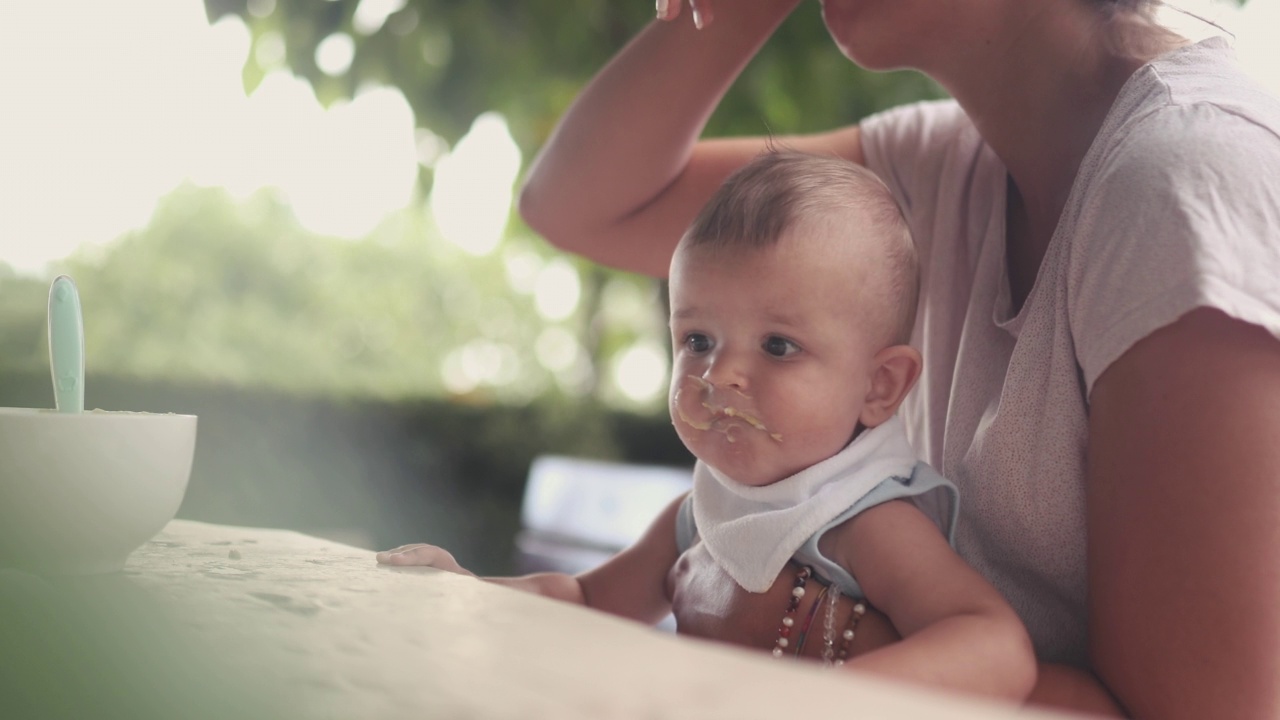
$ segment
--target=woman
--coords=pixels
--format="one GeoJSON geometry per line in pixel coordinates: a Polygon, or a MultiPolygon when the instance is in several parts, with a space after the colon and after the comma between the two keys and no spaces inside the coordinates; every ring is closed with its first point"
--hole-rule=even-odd
{"type": "Polygon", "coordinates": [[[1031,630],[1043,668],[1033,701],[1083,709],[1099,708],[1079,670],[1093,671],[1125,710],[1136,717],[1280,717],[1280,442],[1280,160],[1280,102],[1246,82],[1221,38],[1194,45],[1157,26],[1144,0],[824,0],[823,17],[840,51],[867,69],[915,68],[935,78],[956,100],[895,109],[855,125],[803,137],[698,140],[705,121],[740,71],[800,0],[759,0],[698,4],[696,25],[676,0],[658,1],[659,17],[608,64],[576,100],[529,171],[520,204],[525,220],[554,244],[611,265],[662,277],[681,233],[721,180],[772,142],[865,163],[885,180],[903,206],[921,251],[923,283],[913,342],[924,352],[925,376],[903,409],[918,453],[960,486],[962,514],[956,545],[1005,594],[1031,630]]]}

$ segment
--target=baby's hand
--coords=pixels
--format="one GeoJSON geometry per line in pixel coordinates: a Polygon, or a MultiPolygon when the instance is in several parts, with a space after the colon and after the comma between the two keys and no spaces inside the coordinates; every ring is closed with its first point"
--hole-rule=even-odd
{"type": "Polygon", "coordinates": [[[471,572],[461,567],[450,553],[442,548],[427,544],[418,543],[400,546],[386,551],[378,552],[375,557],[378,563],[399,566],[428,566],[459,574],[476,576],[471,572]]]}

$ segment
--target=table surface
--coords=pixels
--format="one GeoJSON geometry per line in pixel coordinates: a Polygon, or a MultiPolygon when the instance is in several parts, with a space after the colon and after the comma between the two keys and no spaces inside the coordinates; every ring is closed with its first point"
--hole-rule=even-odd
{"type": "Polygon", "coordinates": [[[881,718],[1062,718],[1066,716],[1020,710],[822,668],[816,664],[777,661],[766,654],[667,634],[604,614],[436,570],[377,566],[371,552],[289,531],[236,527],[177,520],[136,552],[113,582],[150,601],[200,656],[199,671],[230,693],[256,698],[258,716],[306,718],[756,718],[780,720],[794,716],[881,718]]]}

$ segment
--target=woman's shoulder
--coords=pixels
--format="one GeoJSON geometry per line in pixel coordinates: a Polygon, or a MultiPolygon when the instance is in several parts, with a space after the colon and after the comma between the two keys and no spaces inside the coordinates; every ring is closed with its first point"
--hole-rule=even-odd
{"type": "Polygon", "coordinates": [[[1208,167],[1234,163],[1271,163],[1280,153],[1280,97],[1265,88],[1241,68],[1231,48],[1222,38],[1211,38],[1164,55],[1137,71],[1122,91],[1099,134],[1097,165],[1102,169],[1146,172],[1158,177],[1201,163],[1208,167]]]}
{"type": "Polygon", "coordinates": [[[1239,92],[1180,83],[1161,86],[1163,98],[1125,116],[1110,118],[1083,162],[1061,227],[1077,238],[1072,248],[1078,257],[1096,258],[1105,246],[1134,243],[1148,247],[1149,239],[1158,237],[1167,252],[1189,259],[1203,255],[1198,249],[1228,241],[1235,245],[1271,247],[1276,228],[1263,218],[1280,218],[1280,99],[1244,84],[1239,92]]]}
{"type": "MultiPolygon", "coordinates": [[[[1185,200],[1203,196],[1205,185],[1243,190],[1245,185],[1256,185],[1260,177],[1273,177],[1280,164],[1280,97],[1266,89],[1240,67],[1229,45],[1222,38],[1212,38],[1165,55],[1135,72],[1118,97],[1080,171],[1079,183],[1105,205],[1123,197],[1128,202],[1160,200],[1180,204],[1185,200]]],[[[1243,194],[1238,199],[1251,206],[1264,199],[1243,194]]],[[[1280,188],[1268,187],[1265,193],[1274,196],[1280,188]]]]}
{"type": "Polygon", "coordinates": [[[1215,307],[1240,320],[1271,327],[1280,315],[1272,280],[1280,271],[1275,229],[1280,225],[1280,101],[1230,69],[1225,47],[1201,44],[1145,67],[1126,89],[1082,167],[1058,232],[1070,240],[1064,246],[1067,308],[1078,358],[1090,391],[1096,378],[1133,343],[1198,306],[1215,307]]]}
{"type": "Polygon", "coordinates": [[[1256,117],[1261,121],[1273,120],[1280,109],[1280,99],[1249,74],[1240,63],[1232,46],[1224,37],[1212,37],[1168,53],[1154,60],[1135,76],[1135,85],[1148,84],[1157,87],[1167,95],[1167,105],[1174,107],[1207,104],[1248,117],[1256,117]]]}

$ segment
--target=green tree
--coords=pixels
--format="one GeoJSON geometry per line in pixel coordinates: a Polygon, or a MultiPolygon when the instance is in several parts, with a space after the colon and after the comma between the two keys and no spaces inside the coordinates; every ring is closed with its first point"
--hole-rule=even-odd
{"type": "MultiPolygon", "coordinates": [[[[273,67],[281,44],[285,66],[309,81],[323,103],[349,97],[367,84],[395,86],[407,97],[419,125],[453,144],[481,113],[498,110],[507,119],[513,135],[527,158],[539,147],[570,102],[595,71],[652,17],[652,6],[642,2],[584,2],[527,3],[509,0],[463,3],[438,0],[407,0],[380,22],[371,24],[363,14],[361,0],[204,0],[211,22],[232,14],[245,20],[253,41],[244,69],[245,86],[251,90],[273,67]],[[355,48],[347,71],[331,77],[316,62],[316,49],[333,37],[347,38],[355,48]]],[[[720,134],[804,132],[856,120],[874,111],[919,98],[942,96],[941,89],[922,75],[910,72],[883,74],[864,72],[842,57],[829,39],[815,3],[796,12],[752,63],[711,120],[709,131],[720,134]]],[[[659,284],[574,261],[583,279],[582,309],[578,314],[578,338],[588,353],[588,367],[581,373],[587,392],[609,392],[601,377],[612,358],[640,338],[666,337],[635,318],[618,323],[608,305],[619,289],[651,297],[650,314],[662,321],[659,284]]],[[[422,166],[420,189],[425,194],[431,189],[431,168],[422,166]]],[[[517,253],[527,233],[517,225],[513,231],[517,253]]],[[[504,257],[512,250],[512,237],[497,253],[504,257]]]]}
{"type": "MultiPolygon", "coordinates": [[[[156,379],[212,381],[311,392],[384,397],[454,397],[472,402],[521,402],[546,393],[593,394],[598,374],[580,338],[589,338],[597,356],[606,357],[642,338],[661,334],[662,328],[648,279],[603,270],[556,252],[517,223],[498,252],[476,257],[441,238],[422,202],[390,215],[368,236],[357,241],[321,236],[304,230],[275,191],[264,190],[241,202],[220,189],[187,185],[164,197],[148,225],[103,247],[80,251],[53,269],[74,276],[82,295],[88,372],[156,379]],[[614,299],[608,312],[592,313],[603,298],[587,298],[572,315],[549,321],[538,312],[534,293],[540,274],[553,264],[577,273],[583,283],[614,299]]],[[[0,368],[47,368],[46,305],[49,278],[23,277],[0,264],[0,368]]]]}
{"type": "MultiPolygon", "coordinates": [[[[591,393],[592,368],[582,347],[546,348],[548,328],[560,327],[559,338],[582,336],[591,316],[580,313],[549,321],[537,311],[533,289],[538,274],[554,262],[577,270],[582,277],[600,271],[587,263],[559,255],[519,226],[508,233],[502,252],[476,257],[442,239],[421,202],[393,214],[367,237],[355,241],[316,235],[301,228],[286,205],[270,190],[238,202],[221,189],[184,186],[162,200],[148,226],[102,248],[78,253],[56,268],[75,277],[82,296],[88,369],[91,373],[222,382],[306,391],[379,396],[463,396],[469,400],[518,402],[551,392],[591,393]],[[572,357],[561,368],[547,358],[568,351],[572,357]]],[[[45,310],[47,279],[21,278],[0,266],[0,366],[32,368],[46,365],[45,310]]],[[[615,304],[596,345],[610,353],[660,329],[651,300],[615,304]]],[[[601,285],[613,295],[639,296],[650,287],[646,280],[617,273],[601,285]]]]}
{"type": "MultiPolygon", "coordinates": [[[[539,147],[586,80],[653,17],[653,3],[640,0],[527,2],[523,0],[406,0],[390,3],[396,10],[375,26],[366,22],[360,0],[203,0],[211,22],[232,14],[245,20],[255,43],[244,66],[245,84],[252,89],[270,68],[259,65],[257,49],[264,43],[284,42],[284,64],[311,82],[322,102],[350,96],[357,88],[370,83],[399,87],[412,106],[419,124],[452,142],[463,134],[478,114],[492,109],[507,116],[516,140],[527,153],[539,147]],[[352,39],[355,50],[350,69],[338,76],[328,76],[316,65],[316,48],[335,33],[352,39]]],[[[748,67],[709,123],[711,134],[813,131],[855,121],[875,111],[916,99],[944,95],[934,82],[915,72],[875,73],[861,70],[838,54],[822,23],[818,3],[805,3],[791,16],[748,67]]]]}
{"type": "MultiPolygon", "coordinates": [[[[244,19],[252,32],[254,47],[245,63],[245,84],[252,89],[270,68],[258,64],[258,46],[283,41],[287,66],[310,82],[323,102],[349,96],[368,82],[400,88],[413,107],[418,123],[452,142],[463,134],[478,114],[494,109],[508,118],[516,140],[527,153],[537,148],[588,78],[652,18],[652,3],[631,1],[560,0],[556,2],[409,0],[375,29],[357,20],[360,0],[204,0],[211,22],[231,13],[244,19]],[[354,41],[355,52],[349,70],[337,77],[327,75],[316,65],[316,47],[334,34],[344,34],[354,41]]],[[[751,64],[710,123],[715,134],[809,131],[857,120],[871,112],[916,98],[941,96],[939,88],[920,74],[905,72],[884,74],[862,71],[840,55],[825,32],[816,3],[799,8],[751,64]]]]}
{"type": "Polygon", "coordinates": [[[43,280],[20,275],[5,263],[0,262],[0,373],[6,368],[25,368],[47,366],[47,339],[46,313],[48,290],[48,283],[43,280]]]}

